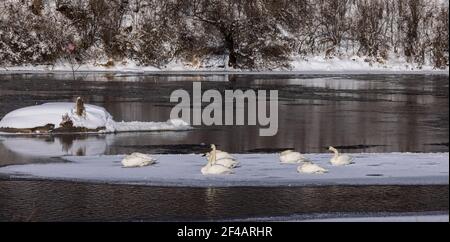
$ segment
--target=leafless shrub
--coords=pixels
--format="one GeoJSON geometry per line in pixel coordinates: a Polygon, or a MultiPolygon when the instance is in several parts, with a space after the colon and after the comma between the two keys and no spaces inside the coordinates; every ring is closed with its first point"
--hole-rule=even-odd
{"type": "Polygon", "coordinates": [[[13,65],[18,65],[26,63],[35,64],[52,64],[60,57],[63,51],[63,40],[67,35],[66,29],[63,23],[54,23],[52,19],[45,16],[37,15],[26,9],[15,5],[9,5],[5,12],[6,18],[0,19],[0,62],[13,65]]]}
{"type": "Polygon", "coordinates": [[[438,13],[436,17],[436,23],[434,27],[435,36],[432,40],[432,60],[436,68],[444,68],[449,66],[449,45],[448,47],[449,39],[449,12],[448,8],[442,8],[438,13]]]}
{"type": "Polygon", "coordinates": [[[355,55],[366,56],[370,60],[384,61],[391,56],[403,57],[415,65],[433,64],[437,68],[448,67],[448,3],[440,5],[439,1],[409,0],[258,0],[251,1],[237,0],[164,0],[23,0],[0,2],[0,64],[6,65],[37,64],[52,64],[62,58],[70,63],[75,70],[86,61],[106,58],[110,62],[132,59],[142,65],[164,66],[173,59],[180,59],[189,62],[194,66],[199,65],[212,56],[223,56],[225,65],[234,68],[257,69],[288,68],[290,56],[312,56],[323,55],[327,57],[355,55]]]}

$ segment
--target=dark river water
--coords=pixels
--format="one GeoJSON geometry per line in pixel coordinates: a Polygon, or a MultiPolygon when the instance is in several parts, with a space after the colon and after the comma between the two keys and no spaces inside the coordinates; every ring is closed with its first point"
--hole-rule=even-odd
{"type": "Polygon", "coordinates": [[[351,214],[404,213],[413,211],[417,213],[432,212],[448,213],[449,205],[449,185],[429,186],[339,186],[317,187],[243,188],[174,188],[76,183],[53,181],[1,181],[0,186],[0,221],[199,221],[222,220],[240,220],[253,219],[274,220],[274,217],[285,217],[280,220],[285,220],[292,216],[298,219],[315,218],[323,214],[333,217],[337,217],[347,213],[351,214]]]}
{"type": "MultiPolygon", "coordinates": [[[[0,136],[0,166],[40,162],[52,162],[62,155],[86,155],[121,154],[133,152],[158,153],[193,153],[204,152],[212,142],[222,149],[235,153],[270,152],[291,148],[307,153],[326,152],[326,147],[332,145],[346,152],[448,152],[449,132],[449,86],[448,75],[185,75],[102,74],[33,74],[0,74],[0,117],[17,108],[49,102],[72,101],[80,95],[90,104],[102,106],[113,115],[116,121],[166,121],[174,104],[168,101],[173,90],[182,89],[192,93],[192,82],[202,82],[202,90],[215,89],[223,93],[227,89],[279,90],[279,126],[277,135],[272,137],[259,137],[259,126],[196,126],[192,131],[131,133],[100,135],[0,136]]],[[[448,211],[448,186],[380,186],[358,187],[284,188],[161,188],[41,181],[14,181],[0,179],[0,220],[33,220],[42,221],[65,220],[201,220],[275,216],[287,216],[295,214],[372,212],[407,212],[448,211]],[[346,205],[346,201],[352,201],[351,205],[346,205]]]]}

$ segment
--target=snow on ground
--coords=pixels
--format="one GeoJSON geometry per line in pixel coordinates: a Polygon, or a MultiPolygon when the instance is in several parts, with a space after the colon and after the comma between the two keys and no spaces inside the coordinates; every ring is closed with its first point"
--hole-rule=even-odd
{"type": "Polygon", "coordinates": [[[349,58],[341,58],[337,57],[331,58],[324,58],[320,56],[313,56],[309,57],[294,57],[294,61],[292,63],[294,71],[338,71],[347,72],[362,71],[385,72],[383,71],[392,72],[409,72],[413,73],[428,72],[444,72],[448,73],[450,69],[441,70],[437,69],[430,65],[424,65],[419,68],[415,65],[407,62],[405,59],[399,58],[391,58],[384,63],[372,62],[368,62],[366,57],[353,56],[349,58]]]}
{"type": "MultiPolygon", "coordinates": [[[[384,63],[376,63],[367,62],[365,57],[360,57],[356,56],[341,58],[337,57],[331,58],[326,58],[322,56],[308,56],[306,57],[292,57],[291,65],[291,69],[260,70],[256,71],[236,69],[231,69],[223,68],[224,63],[208,63],[205,67],[197,66],[178,60],[174,60],[164,67],[160,68],[152,66],[140,66],[131,60],[126,60],[113,66],[106,66],[92,63],[88,63],[75,67],[76,72],[132,72],[136,73],[147,72],[175,72],[198,71],[202,72],[253,73],[307,73],[373,73],[377,74],[382,73],[400,73],[449,74],[448,66],[445,70],[437,69],[430,65],[424,65],[418,68],[416,64],[407,63],[403,58],[392,58],[384,63]]],[[[73,66],[68,63],[61,63],[54,65],[41,65],[35,66],[29,65],[5,67],[0,67],[0,73],[35,72],[73,72],[73,66]]]]}
{"type": "Polygon", "coordinates": [[[120,132],[143,131],[180,130],[185,130],[190,128],[189,124],[188,124],[182,120],[169,120],[166,122],[115,122],[112,117],[104,108],[92,105],[85,105],[86,111],[85,117],[79,117],[75,112],[75,103],[48,103],[40,105],[22,108],[8,113],[0,122],[0,128],[13,128],[20,129],[44,126],[48,124],[54,124],[56,128],[60,127],[63,115],[68,114],[75,127],[85,127],[89,129],[94,129],[102,127],[105,128],[104,132],[120,132]]]}
{"type": "Polygon", "coordinates": [[[344,167],[333,167],[328,164],[331,154],[311,154],[307,155],[310,159],[331,171],[324,175],[300,174],[296,171],[297,165],[283,165],[279,163],[277,154],[235,154],[243,166],[235,169],[235,174],[229,175],[215,175],[205,176],[200,173],[200,168],[206,164],[205,158],[200,155],[154,155],[158,160],[157,165],[140,168],[122,168],[120,162],[124,156],[87,156],[83,157],[67,156],[63,158],[70,162],[66,163],[13,165],[0,168],[0,174],[12,177],[98,182],[160,186],[192,186],[197,187],[220,186],[288,186],[339,185],[371,185],[382,184],[386,185],[441,184],[449,184],[449,153],[363,153],[354,155],[356,164],[344,167]]]}

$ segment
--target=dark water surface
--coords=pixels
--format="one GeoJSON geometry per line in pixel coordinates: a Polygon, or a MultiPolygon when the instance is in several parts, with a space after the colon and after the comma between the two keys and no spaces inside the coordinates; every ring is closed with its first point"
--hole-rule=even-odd
{"type": "Polygon", "coordinates": [[[259,137],[259,126],[197,126],[195,130],[186,132],[125,133],[113,135],[88,136],[14,137],[0,137],[0,164],[19,162],[43,155],[25,147],[17,150],[17,143],[27,143],[31,146],[48,147],[48,157],[64,154],[71,155],[121,154],[136,151],[151,153],[184,153],[203,152],[211,142],[228,151],[237,153],[256,152],[270,152],[288,148],[294,148],[305,153],[326,152],[325,148],[332,144],[346,152],[448,152],[449,128],[448,75],[157,75],[109,74],[78,74],[75,78],[70,74],[32,74],[0,75],[0,118],[10,111],[26,106],[49,102],[72,101],[77,96],[83,96],[89,103],[105,107],[114,117],[115,121],[166,121],[174,104],[169,102],[170,93],[179,88],[192,92],[192,82],[201,81],[203,90],[216,89],[223,93],[225,89],[279,90],[279,131],[275,137],[259,137]],[[57,147],[59,152],[50,154],[57,147]]]}
{"type": "MultiPolygon", "coordinates": [[[[0,117],[17,108],[49,102],[72,101],[78,96],[84,97],[88,103],[105,107],[117,121],[166,121],[174,104],[168,102],[172,91],[181,88],[191,92],[193,81],[201,81],[203,90],[216,89],[222,92],[227,89],[279,90],[279,131],[275,137],[259,137],[259,126],[197,126],[194,130],[185,132],[157,132],[98,135],[0,136],[0,166],[15,164],[54,162],[62,155],[86,155],[121,154],[133,152],[158,153],[195,153],[205,151],[211,142],[219,145],[220,149],[238,153],[257,152],[273,152],[288,148],[294,148],[305,153],[325,152],[326,146],[333,145],[347,152],[448,152],[449,130],[449,86],[448,75],[151,75],[99,73],[95,74],[78,74],[74,77],[70,74],[22,74],[0,75],[0,117]]],[[[256,217],[303,215],[319,213],[355,213],[448,211],[448,186],[346,186],[285,188],[167,188],[44,181],[20,181],[0,180],[0,221],[55,221],[206,220],[242,219],[256,217]]]]}
{"type": "Polygon", "coordinates": [[[246,219],[279,216],[292,216],[310,218],[314,218],[314,214],[322,214],[357,213],[362,214],[385,213],[427,212],[437,212],[448,213],[449,205],[449,185],[429,186],[354,186],[256,188],[172,188],[120,185],[114,185],[79,183],[52,181],[1,181],[0,186],[0,221],[197,221],[246,219]]]}

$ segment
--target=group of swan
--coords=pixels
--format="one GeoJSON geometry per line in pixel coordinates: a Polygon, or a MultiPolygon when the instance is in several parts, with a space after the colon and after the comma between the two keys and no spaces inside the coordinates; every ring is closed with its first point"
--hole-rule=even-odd
{"type": "MultiPolygon", "coordinates": [[[[239,162],[231,155],[225,151],[217,150],[215,145],[211,144],[211,151],[206,153],[207,163],[204,167],[200,168],[203,175],[212,175],[233,174],[233,169],[239,166],[239,162]]],[[[327,173],[328,170],[314,163],[300,153],[292,150],[287,150],[279,154],[279,159],[282,164],[300,164],[297,169],[298,173],[317,174],[327,173]]],[[[141,167],[156,164],[156,159],[148,155],[140,153],[133,153],[125,157],[122,161],[123,167],[141,167]]],[[[353,163],[353,158],[345,154],[340,154],[336,148],[330,146],[328,150],[334,152],[334,156],[330,159],[330,163],[334,166],[341,166],[348,165],[353,163]]]]}
{"type": "MultiPolygon", "coordinates": [[[[212,151],[205,154],[208,160],[207,166],[202,167],[201,171],[203,175],[214,174],[232,174],[233,170],[232,169],[238,166],[239,162],[235,158],[225,151],[217,150],[214,144],[211,147],[212,151]]],[[[327,173],[328,170],[314,163],[310,160],[303,156],[301,153],[290,150],[286,150],[280,154],[280,162],[284,164],[289,164],[302,163],[297,169],[298,173],[316,174],[320,174],[327,173]]],[[[353,158],[348,155],[344,154],[340,154],[336,148],[330,146],[329,149],[330,151],[334,152],[334,156],[330,159],[330,163],[334,166],[341,166],[351,164],[353,163],[353,158]]]]}
{"type": "Polygon", "coordinates": [[[206,175],[215,174],[213,175],[222,174],[232,174],[233,170],[232,169],[239,166],[239,163],[235,158],[225,151],[217,150],[215,145],[213,143],[211,146],[211,151],[205,154],[207,158],[207,164],[203,167],[201,169],[201,173],[205,175],[206,175]]]}
{"type": "MultiPolygon", "coordinates": [[[[301,163],[297,169],[298,173],[316,174],[320,174],[327,173],[328,170],[314,163],[305,157],[301,153],[291,150],[287,150],[279,154],[281,155],[279,158],[281,163],[286,164],[292,164],[301,163]]],[[[330,146],[329,149],[330,151],[334,152],[334,156],[331,158],[330,163],[334,166],[340,166],[347,165],[353,163],[353,158],[348,155],[344,154],[340,154],[336,148],[330,146]]]]}

